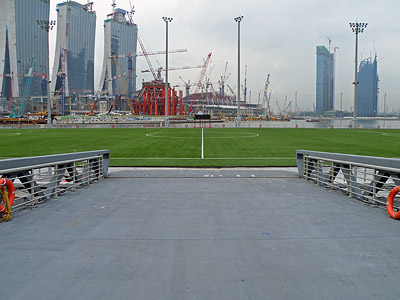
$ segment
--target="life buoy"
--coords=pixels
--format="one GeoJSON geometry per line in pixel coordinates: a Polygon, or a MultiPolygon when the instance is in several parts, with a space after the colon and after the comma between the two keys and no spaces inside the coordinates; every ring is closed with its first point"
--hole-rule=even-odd
{"type": "MultiPolygon", "coordinates": [[[[0,187],[4,186],[5,185],[7,190],[8,198],[10,206],[11,207],[12,207],[15,197],[14,191],[15,191],[14,185],[13,184],[11,180],[4,178],[0,178],[0,187]]],[[[6,211],[5,203],[3,207],[0,203],[0,213],[2,213],[6,211]]]]}
{"type": "Polygon", "coordinates": [[[397,212],[394,211],[393,204],[396,194],[400,192],[400,186],[397,186],[391,190],[388,196],[387,203],[386,205],[387,211],[390,217],[394,219],[400,219],[400,210],[397,212]]]}

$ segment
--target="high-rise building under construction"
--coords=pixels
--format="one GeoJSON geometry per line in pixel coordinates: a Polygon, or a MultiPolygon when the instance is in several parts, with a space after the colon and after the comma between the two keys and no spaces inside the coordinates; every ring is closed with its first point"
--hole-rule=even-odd
{"type": "Polygon", "coordinates": [[[325,46],[317,46],[316,51],[317,57],[316,80],[316,115],[322,115],[326,111],[331,111],[334,107],[334,54],[329,51],[325,46]]]}
{"type": "Polygon", "coordinates": [[[359,68],[358,74],[358,78],[359,84],[358,83],[357,106],[357,116],[362,117],[377,117],[378,101],[378,85],[379,79],[377,71],[377,59],[376,55],[374,59],[370,58],[361,61],[359,68]]]}
{"type": "Polygon", "coordinates": [[[136,90],[136,65],[137,43],[137,25],[133,23],[132,17],[132,13],[121,9],[114,9],[113,13],[108,15],[108,19],[104,21],[104,56],[99,88],[101,92],[111,96],[125,93],[121,81],[123,80],[126,88],[127,96],[133,94],[136,90]]]}
{"type": "Polygon", "coordinates": [[[49,21],[49,0],[0,0],[0,91],[3,97],[7,98],[25,96],[45,96],[47,91],[48,57],[48,32],[42,29],[39,23],[45,21],[49,21]],[[33,76],[29,81],[29,85],[27,85],[28,77],[26,76],[33,65],[33,76]]]}
{"type": "Polygon", "coordinates": [[[57,91],[64,86],[63,93],[66,97],[73,94],[90,94],[94,93],[94,66],[95,44],[96,14],[93,10],[93,3],[91,2],[84,5],[73,1],[67,1],[57,5],[57,38],[52,77],[52,93],[57,91]]]}

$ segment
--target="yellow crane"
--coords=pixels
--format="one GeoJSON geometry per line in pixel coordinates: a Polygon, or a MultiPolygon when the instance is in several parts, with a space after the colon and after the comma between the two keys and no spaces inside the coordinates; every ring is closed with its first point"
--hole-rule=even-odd
{"type": "MultiPolygon", "coordinates": [[[[52,107],[54,102],[57,98],[61,92],[63,88],[64,87],[61,87],[54,96],[51,100],[50,103],[50,107],[52,107]]],[[[39,116],[37,115],[42,116],[47,116],[48,112],[48,108],[47,107],[45,111],[38,112],[30,115],[39,116]]]]}

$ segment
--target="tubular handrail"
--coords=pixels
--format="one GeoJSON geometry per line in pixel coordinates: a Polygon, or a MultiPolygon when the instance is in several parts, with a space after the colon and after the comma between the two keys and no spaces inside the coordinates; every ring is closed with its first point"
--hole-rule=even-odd
{"type": "MultiPolygon", "coordinates": [[[[296,160],[299,173],[299,176],[309,180],[314,181],[318,184],[332,189],[339,190],[347,194],[351,197],[374,204],[378,204],[382,206],[386,206],[386,199],[389,192],[394,186],[400,185],[400,159],[365,156],[349,155],[336,153],[332,153],[302,150],[296,151],[296,160]]],[[[398,200],[394,208],[400,209],[400,203],[398,200]]]]}
{"type": "Polygon", "coordinates": [[[42,156],[0,160],[0,178],[7,178],[11,180],[16,188],[15,193],[16,196],[14,201],[13,210],[19,208],[29,206],[33,206],[46,200],[57,197],[67,191],[73,191],[78,188],[102,179],[107,176],[108,172],[110,157],[110,150],[93,151],[42,156]]]}

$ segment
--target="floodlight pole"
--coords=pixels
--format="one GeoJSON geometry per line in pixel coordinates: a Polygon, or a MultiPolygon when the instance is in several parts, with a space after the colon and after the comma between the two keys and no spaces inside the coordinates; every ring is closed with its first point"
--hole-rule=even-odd
{"type": "MultiPolygon", "coordinates": [[[[46,81],[47,85],[47,103],[48,119],[47,123],[49,128],[51,128],[52,124],[51,111],[51,99],[50,82],[51,84],[50,77],[50,70],[49,55],[48,53],[47,64],[47,77],[46,81]]],[[[57,22],[54,20],[36,20],[41,29],[47,32],[47,50],[49,53],[49,31],[51,31],[57,22]]]]}
{"type": "Polygon", "coordinates": [[[169,96],[168,83],[168,23],[172,21],[173,19],[174,18],[166,17],[162,17],[166,24],[166,57],[165,76],[165,125],[164,123],[165,128],[168,128],[169,123],[168,116],[168,110],[169,106],[168,101],[169,96]]]}
{"type": "Polygon", "coordinates": [[[238,24],[238,74],[237,78],[238,80],[237,87],[238,85],[237,100],[237,127],[240,128],[241,126],[241,121],[240,102],[240,22],[242,21],[243,17],[244,16],[234,17],[235,22],[239,23],[238,24]]]}
{"type": "Polygon", "coordinates": [[[354,114],[353,118],[354,128],[358,127],[357,126],[358,102],[358,72],[358,34],[363,32],[366,27],[367,27],[368,23],[361,23],[355,22],[357,23],[349,23],[350,27],[355,34],[355,78],[353,83],[354,85],[354,114]]]}

